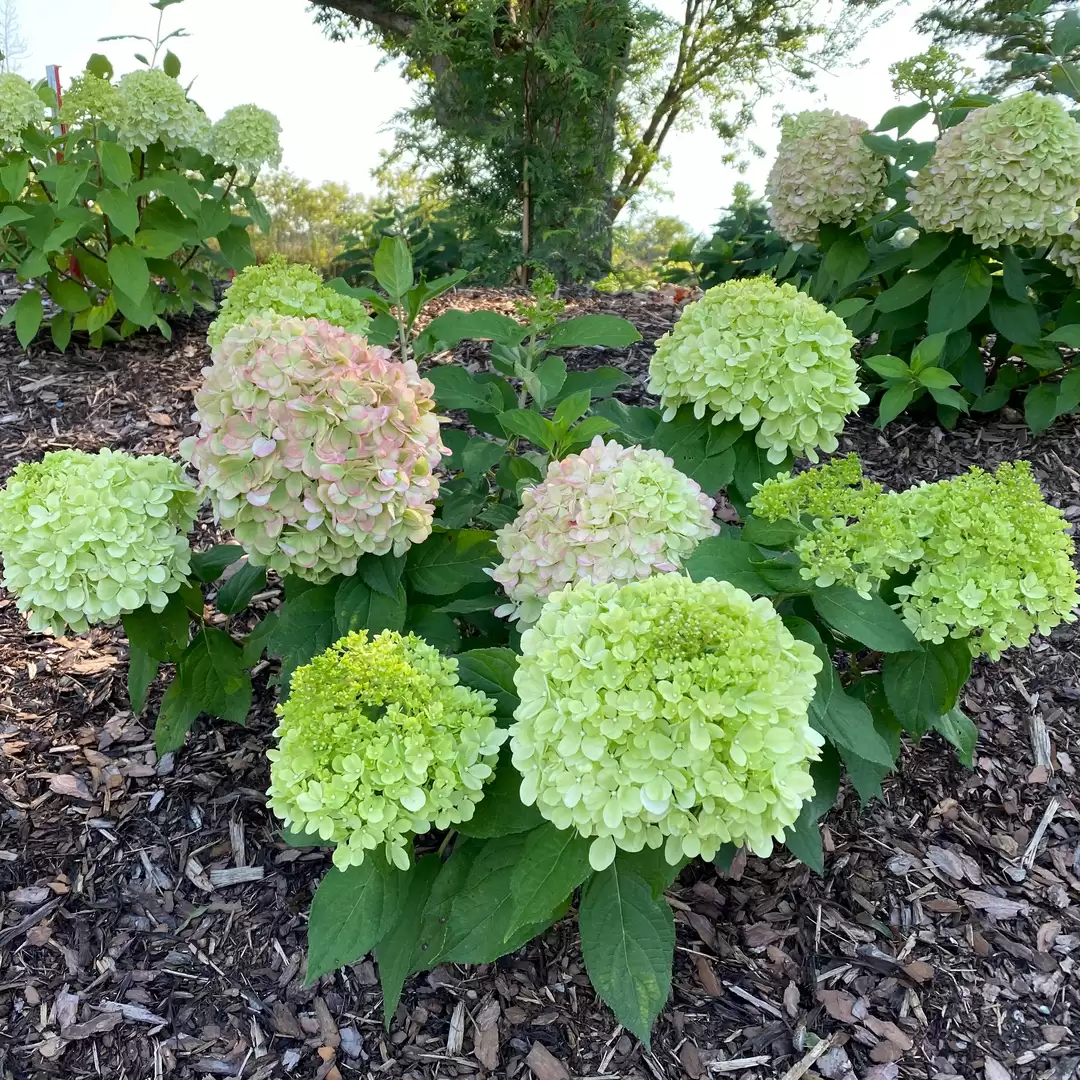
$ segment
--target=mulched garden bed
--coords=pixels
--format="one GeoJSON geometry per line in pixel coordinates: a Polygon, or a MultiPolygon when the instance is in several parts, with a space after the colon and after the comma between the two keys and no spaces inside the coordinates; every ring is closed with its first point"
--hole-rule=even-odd
{"type": "MultiPolygon", "coordinates": [[[[817,877],[782,851],[769,860],[738,858],[729,875],[691,869],[668,893],[679,929],[674,991],[648,1049],[622,1031],[589,990],[573,922],[565,921],[512,957],[478,968],[445,967],[411,980],[389,1031],[383,1028],[376,974],[369,959],[304,987],[305,918],[315,884],[329,863],[325,851],[286,848],[264,806],[273,700],[262,675],[247,728],[200,722],[183,751],[156,759],[150,719],[131,715],[124,687],[126,643],[114,630],[58,640],[27,633],[11,599],[0,594],[0,1078],[191,1078],[510,1077],[752,1078],[893,1080],[902,1077],[1068,1080],[1080,1070],[1080,799],[1080,634],[1073,624],[994,665],[979,663],[962,704],[981,729],[974,772],[963,769],[936,736],[904,754],[901,772],[863,813],[850,791],[828,819],[826,875],[817,877]]],[[[0,474],[51,449],[112,447],[172,454],[193,427],[191,393],[207,360],[204,319],[177,325],[173,342],[147,337],[102,351],[59,357],[41,346],[25,358],[10,331],[0,331],[0,474]]],[[[965,422],[949,434],[927,423],[894,423],[885,434],[856,422],[841,448],[859,450],[872,477],[896,488],[1017,457],[1028,459],[1051,500],[1080,522],[1080,426],[1073,417],[1035,441],[1015,416],[981,426],[965,422]]],[[[570,366],[618,365],[638,381],[623,400],[641,400],[651,345],[678,313],[671,297],[579,294],[570,309],[613,311],[634,321],[644,340],[626,351],[575,349],[570,366]]],[[[512,289],[456,294],[445,306],[512,308],[512,289]]],[[[466,343],[455,359],[477,363],[486,349],[466,343]]],[[[215,532],[206,515],[199,525],[208,543],[215,532]]],[[[258,602],[277,603],[272,585],[258,602]]]]}

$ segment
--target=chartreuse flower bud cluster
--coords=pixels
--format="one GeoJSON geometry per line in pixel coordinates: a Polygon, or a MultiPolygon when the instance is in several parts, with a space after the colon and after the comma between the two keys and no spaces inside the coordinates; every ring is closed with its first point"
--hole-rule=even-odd
{"type": "Polygon", "coordinates": [[[354,573],[361,554],[401,553],[429,536],[439,484],[433,470],[447,451],[441,442],[431,383],[419,376],[414,362],[392,362],[389,352],[322,320],[255,317],[232,328],[213,352],[213,361],[195,398],[200,432],[181,443],[181,452],[197,470],[218,518],[248,552],[251,563],[316,582],[354,573]]]}
{"type": "Polygon", "coordinates": [[[371,323],[366,307],[359,300],[339,293],[325,284],[320,274],[313,267],[286,262],[282,255],[274,255],[265,263],[247,267],[238,275],[225,293],[217,316],[208,328],[208,342],[212,347],[220,344],[228,329],[254,316],[293,316],[304,319],[315,318],[344,328],[354,334],[366,334],[371,323]]]}
{"type": "Polygon", "coordinates": [[[985,248],[1011,244],[1039,245],[1050,242],[1077,220],[1080,197],[1080,126],[1054,98],[1030,91],[971,112],[963,121],[947,130],[939,140],[930,163],[918,174],[908,195],[913,216],[924,230],[950,232],[957,227],[985,248]]]}
{"type": "Polygon", "coordinates": [[[1046,503],[1027,462],[1005,463],[991,475],[976,467],[954,479],[916,486],[900,494],[884,493],[877,485],[862,482],[855,456],[794,477],[783,475],[764,483],[751,503],[754,513],[767,519],[800,521],[808,529],[795,546],[804,564],[802,575],[822,586],[841,582],[867,595],[893,572],[915,571],[912,581],[896,588],[902,616],[919,640],[942,642],[947,637],[968,639],[973,652],[996,658],[1010,646],[1024,646],[1035,632],[1045,634],[1062,621],[1071,621],[1077,601],[1077,574],[1072,562],[1074,547],[1061,511],[1046,503]],[[827,515],[828,498],[837,495],[837,514],[827,515]]]}
{"type": "Polygon", "coordinates": [[[75,77],[63,94],[60,115],[61,122],[70,127],[85,124],[93,125],[98,123],[115,124],[121,107],[121,99],[117,87],[107,79],[101,77],[86,69],[82,74],[75,77]]]}
{"type": "Polygon", "coordinates": [[[281,161],[282,153],[279,137],[282,129],[275,114],[251,104],[232,107],[213,125],[210,135],[210,151],[217,163],[238,168],[253,177],[265,164],[275,168],[281,161]]]}
{"type": "Polygon", "coordinates": [[[202,150],[207,149],[211,125],[205,113],[189,99],[180,83],[160,69],[150,68],[130,72],[119,78],[117,112],[109,122],[115,129],[117,141],[129,151],[139,148],[144,150],[159,140],[167,149],[190,147],[202,150]]]}
{"type": "MultiPolygon", "coordinates": [[[[13,72],[0,73],[0,144],[20,143],[23,129],[40,124],[44,120],[46,109],[44,102],[25,78],[13,72]]],[[[17,198],[19,193],[12,193],[12,198],[17,198]]]]}
{"type": "Polygon", "coordinates": [[[495,767],[500,746],[508,734],[493,721],[494,702],[483,694],[458,683],[457,663],[415,636],[384,631],[372,639],[363,631],[349,635],[293,673],[289,698],[278,707],[277,748],[267,752],[271,761],[270,808],[290,829],[336,843],[333,861],[341,869],[361,864],[369,853],[381,847],[389,863],[406,870],[410,865],[411,836],[470,820],[495,767]]]}
{"type": "Polygon", "coordinates": [[[755,440],[774,464],[783,461],[789,452],[817,461],[817,450],[834,451],[846,417],[869,400],[856,381],[856,365],[850,353],[856,340],[842,319],[791,285],[762,278],[730,281],[708,290],[700,301],[688,305],[671,331],[660,339],[650,365],[649,391],[660,396],[668,421],[682,404],[692,403],[697,418],[712,410],[714,424],[737,419],[746,431],[756,430],[755,440]]]}
{"type": "Polygon", "coordinates": [[[19,464],[0,493],[0,553],[4,566],[3,586],[16,596],[18,609],[27,613],[30,629],[62,634],[67,626],[80,633],[96,623],[108,623],[147,604],[159,612],[189,575],[190,548],[186,536],[193,524],[199,503],[197,493],[178,465],[159,455],[136,456],[104,449],[95,454],[71,449],[49,453],[39,462],[19,464]]]}
{"type": "Polygon", "coordinates": [[[555,825],[591,837],[590,862],[598,871],[610,864],[618,850],[663,849],[668,863],[699,855],[710,859],[724,843],[744,844],[764,856],[795,821],[814,788],[808,765],[818,758],[823,739],[808,723],[807,711],[821,662],[810,645],[793,638],[767,599],[755,600],[729,583],[710,579],[698,583],[673,572],[626,584],[580,582],[549,597],[535,626],[523,633],[516,685],[520,700],[511,732],[512,762],[522,775],[521,797],[555,825]]]}
{"type": "Polygon", "coordinates": [[[766,187],[770,219],[777,232],[789,242],[816,242],[820,225],[830,223],[845,226],[872,213],[880,205],[886,180],[886,162],[863,143],[862,134],[869,129],[862,120],[830,110],[804,112],[784,118],[776,159],[769,174],[766,187]]]}
{"type": "Polygon", "coordinates": [[[503,562],[490,574],[505,590],[511,603],[496,609],[496,615],[508,615],[526,625],[536,621],[546,596],[578,580],[625,582],[647,577],[656,572],[676,571],[701,540],[720,531],[711,513],[715,502],[659,451],[623,447],[598,436],[586,450],[550,464],[544,482],[523,492],[521,512],[495,537],[503,562]]]}

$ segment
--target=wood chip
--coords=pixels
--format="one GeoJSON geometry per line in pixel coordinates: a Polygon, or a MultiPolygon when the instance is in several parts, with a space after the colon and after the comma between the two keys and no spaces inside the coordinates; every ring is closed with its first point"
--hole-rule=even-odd
{"type": "Polygon", "coordinates": [[[978,863],[972,858],[966,854],[931,844],[927,849],[927,857],[934,866],[957,881],[967,880],[974,885],[982,884],[982,874],[978,863]]]}
{"type": "Polygon", "coordinates": [[[542,1044],[538,1042],[534,1042],[526,1058],[526,1063],[537,1080],[569,1080],[570,1074],[566,1067],[542,1044]]]}
{"type": "Polygon", "coordinates": [[[698,1080],[705,1075],[705,1069],[698,1049],[694,1043],[688,1039],[683,1044],[679,1052],[679,1060],[684,1070],[692,1080],[698,1080]]]}
{"type": "Polygon", "coordinates": [[[313,1003],[323,1044],[336,1050],[341,1041],[338,1027],[324,998],[318,995],[313,1003]]]}
{"type": "Polygon", "coordinates": [[[458,1001],[452,1014],[447,1039],[446,1049],[448,1054],[452,1056],[458,1055],[462,1051],[465,1028],[465,1002],[463,999],[458,1001]]]}
{"type": "Polygon", "coordinates": [[[208,875],[210,884],[214,887],[226,887],[238,884],[263,880],[265,876],[265,870],[262,866],[255,867],[240,866],[215,869],[211,869],[208,875]]]}
{"type": "Polygon", "coordinates": [[[705,956],[695,955],[694,959],[698,979],[706,993],[713,997],[722,997],[723,989],[709,960],[705,956]]]}
{"type": "Polygon", "coordinates": [[[473,1049],[473,1056],[489,1072],[495,1071],[499,1064],[499,1041],[498,1022],[502,1011],[497,1000],[492,999],[485,1002],[477,1014],[474,1023],[475,1031],[473,1049]]]}
{"type": "Polygon", "coordinates": [[[994,895],[981,890],[963,889],[960,894],[971,908],[985,912],[993,918],[998,919],[1008,919],[1015,918],[1020,915],[1026,915],[1030,910],[1030,904],[1025,901],[1016,901],[994,895]]]}
{"type": "Polygon", "coordinates": [[[920,960],[916,960],[907,963],[903,965],[903,970],[911,979],[920,984],[932,981],[934,977],[934,968],[930,963],[920,960]]]}
{"type": "Polygon", "coordinates": [[[1013,1080],[1010,1071],[1001,1063],[988,1055],[985,1059],[984,1071],[986,1080],[1013,1080]]]}
{"type": "Polygon", "coordinates": [[[864,1005],[861,1009],[862,1017],[857,1016],[853,1010],[857,1003],[855,996],[847,992],[830,989],[820,989],[815,993],[815,997],[824,1007],[829,1016],[842,1023],[853,1024],[866,1015],[867,1011],[864,1005]]]}
{"type": "Polygon", "coordinates": [[[74,774],[58,774],[49,778],[49,788],[54,792],[61,795],[86,801],[93,801],[94,796],[90,792],[84,781],[74,774]]]}
{"type": "Polygon", "coordinates": [[[51,894],[48,888],[41,886],[35,886],[16,889],[8,892],[6,896],[9,902],[18,906],[33,907],[42,903],[48,899],[51,894]]]}
{"type": "Polygon", "coordinates": [[[914,1044],[913,1039],[908,1035],[893,1022],[882,1020],[870,1013],[863,1021],[865,1026],[880,1038],[886,1039],[894,1044],[902,1051],[911,1050],[914,1044]]]}

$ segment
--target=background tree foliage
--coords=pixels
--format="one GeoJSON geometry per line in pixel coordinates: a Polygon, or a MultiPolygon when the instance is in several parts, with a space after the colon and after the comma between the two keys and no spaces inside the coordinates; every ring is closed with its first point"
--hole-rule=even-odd
{"type": "Polygon", "coordinates": [[[361,32],[403,63],[417,89],[416,101],[398,124],[397,155],[426,162],[469,230],[491,230],[496,241],[484,268],[494,277],[532,261],[544,262],[564,278],[595,276],[610,263],[614,218],[641,190],[662,158],[666,139],[681,125],[706,118],[721,137],[733,141],[749,122],[754,102],[787,78],[808,79],[816,64],[835,63],[856,42],[860,28],[888,0],[691,0],[656,5],[633,0],[315,0],[316,19],[335,38],[361,32]]]}

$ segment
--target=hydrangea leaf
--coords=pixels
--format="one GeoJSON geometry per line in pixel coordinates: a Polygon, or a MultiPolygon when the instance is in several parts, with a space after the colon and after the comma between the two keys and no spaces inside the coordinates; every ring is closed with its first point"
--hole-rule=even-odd
{"type": "Polygon", "coordinates": [[[306,663],[333,643],[337,639],[336,610],[338,583],[332,582],[326,585],[310,587],[296,597],[287,596],[272,630],[266,647],[269,653],[281,659],[280,683],[283,695],[287,695],[292,675],[296,668],[306,663]]]}
{"type": "Polygon", "coordinates": [[[791,468],[793,463],[789,454],[779,462],[771,461],[766,450],[757,444],[756,440],[744,434],[735,445],[734,486],[747,504],[756,494],[757,486],[791,468]]]}
{"type": "Polygon", "coordinates": [[[772,595],[775,591],[759,574],[756,564],[760,557],[754,546],[744,541],[721,536],[704,539],[685,562],[684,568],[693,580],[700,581],[710,578],[728,582],[754,595],[765,596],[772,595]]]}
{"type": "Polygon", "coordinates": [[[382,555],[364,555],[358,563],[358,574],[374,590],[392,599],[396,599],[405,563],[405,557],[389,553],[382,555]]]}
{"type": "Polygon", "coordinates": [[[857,642],[877,651],[886,653],[901,652],[917,648],[918,643],[911,631],[893,609],[879,597],[873,596],[865,598],[854,590],[843,586],[833,586],[823,589],[814,589],[810,595],[816,611],[831,627],[857,642]]]}
{"type": "Polygon", "coordinates": [[[841,776],[840,761],[835,751],[826,751],[821,761],[814,763],[811,768],[815,791],[814,797],[803,804],[802,810],[796,822],[785,834],[784,843],[797,858],[819,874],[824,872],[824,857],[820,832],[820,819],[831,810],[836,800],[841,776]]]}
{"type": "MultiPolygon", "coordinates": [[[[665,856],[663,846],[655,849],[647,847],[638,852],[618,851],[615,860],[622,870],[639,876],[649,884],[655,898],[660,899],[666,890],[677,880],[681,872],[691,860],[683,856],[676,864],[669,863],[665,856]]],[[[727,844],[718,849],[718,856],[726,847],[735,850],[732,845],[727,844]]]]}
{"type": "Polygon", "coordinates": [[[959,259],[950,264],[939,274],[931,291],[927,325],[928,334],[946,333],[964,328],[982,311],[990,297],[992,288],[992,277],[982,258],[959,259]]]}
{"type": "Polygon", "coordinates": [[[456,592],[466,585],[487,580],[485,569],[493,564],[497,553],[493,543],[493,533],[481,530],[462,529],[449,532],[435,533],[424,542],[411,548],[406,561],[405,576],[410,590],[432,596],[441,596],[456,592]]]}
{"type": "Polygon", "coordinates": [[[931,723],[930,727],[944,737],[955,749],[958,760],[969,769],[974,767],[974,751],[978,738],[978,728],[959,708],[955,707],[931,723]]]}
{"type": "Polygon", "coordinates": [[[177,680],[182,686],[185,696],[201,711],[233,723],[244,724],[251,706],[252,688],[250,677],[244,667],[242,650],[227,634],[212,627],[203,627],[189,645],[178,663],[177,680]]]}
{"type": "Polygon", "coordinates": [[[266,567],[256,566],[248,562],[233,573],[224,581],[217,594],[216,605],[219,611],[227,615],[237,614],[246,608],[255,594],[266,586],[266,567]]]}
{"type": "Polygon", "coordinates": [[[176,677],[166,690],[161,702],[154,730],[155,750],[159,758],[165,754],[176,750],[183,746],[188,731],[201,710],[185,689],[180,678],[176,677]]]}
{"type": "Polygon", "coordinates": [[[586,346],[615,347],[625,347],[641,339],[641,335],[629,321],[620,317],[604,314],[587,314],[566,320],[555,325],[545,345],[551,349],[586,346]]]}
{"type": "Polygon", "coordinates": [[[647,1044],[650,1039],[652,1024],[669,997],[675,939],[673,916],[666,900],[654,898],[651,888],[643,879],[613,863],[608,869],[592,878],[583,895],[579,915],[583,955],[590,979],[599,996],[611,1009],[620,1023],[647,1044]]]}
{"type": "Polygon", "coordinates": [[[174,662],[179,659],[188,643],[190,615],[184,600],[178,593],[173,593],[162,611],[155,613],[146,605],[123,615],[123,627],[130,643],[134,646],[160,662],[174,662]]]}
{"type": "Polygon", "coordinates": [[[235,544],[218,544],[204,552],[193,553],[191,557],[191,569],[195,576],[201,581],[205,583],[216,581],[228,566],[243,557],[244,552],[243,548],[235,544]]]}
{"type": "Polygon", "coordinates": [[[484,839],[527,832],[540,826],[544,820],[535,806],[523,804],[520,796],[521,776],[513,766],[509,746],[503,745],[495,770],[495,777],[484,787],[484,794],[470,819],[459,824],[457,828],[463,835],[484,839]]]}
{"type": "Polygon", "coordinates": [[[465,684],[484,693],[496,702],[496,714],[502,721],[509,723],[519,702],[513,676],[518,666],[518,656],[513,650],[506,648],[483,648],[466,651],[457,655],[459,679],[465,684]]]}
{"type": "Polygon", "coordinates": [[[511,932],[517,927],[540,922],[573,892],[592,873],[589,861],[589,841],[572,829],[560,830],[546,823],[527,834],[520,861],[520,869],[511,876],[512,911],[509,920],[511,932]]]}
{"type": "Polygon", "coordinates": [[[921,736],[955,706],[970,671],[972,658],[970,650],[965,640],[949,639],[940,645],[926,643],[920,649],[887,655],[882,668],[882,676],[888,703],[905,730],[916,736],[921,736]]]}
{"type": "Polygon", "coordinates": [[[341,637],[355,630],[367,629],[373,636],[384,629],[402,630],[406,619],[407,600],[404,586],[399,583],[396,596],[392,598],[371,588],[365,581],[357,576],[342,581],[335,595],[335,633],[341,637]]]}
{"type": "Polygon", "coordinates": [[[159,670],[159,661],[137,646],[129,644],[128,674],[127,679],[130,706],[134,714],[139,715],[145,706],[148,691],[159,670]]]}
{"type": "Polygon", "coordinates": [[[621,369],[613,367],[601,367],[585,371],[573,371],[569,372],[560,392],[549,402],[549,406],[557,406],[564,400],[583,390],[589,390],[592,400],[609,398],[616,390],[632,381],[621,369]]]}

